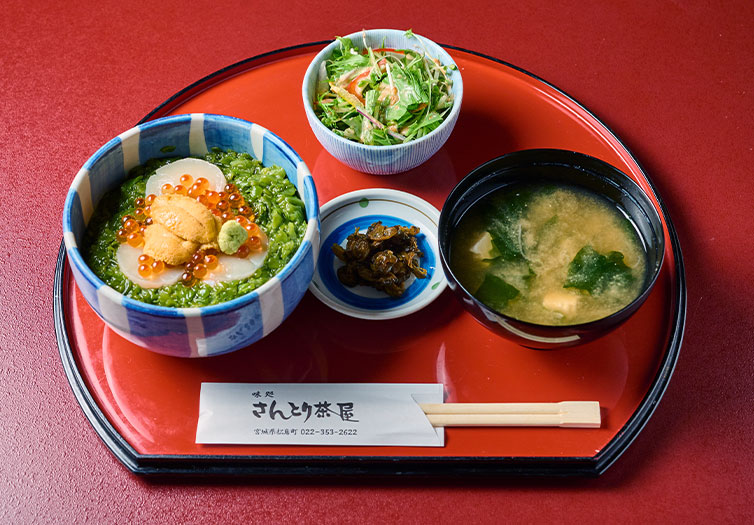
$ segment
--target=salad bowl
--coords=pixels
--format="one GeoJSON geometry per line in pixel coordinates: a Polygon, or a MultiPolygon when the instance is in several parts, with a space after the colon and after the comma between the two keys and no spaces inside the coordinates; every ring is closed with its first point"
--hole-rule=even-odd
{"type": "MultiPolygon", "coordinates": [[[[425,162],[440,149],[450,136],[460,112],[463,96],[463,85],[461,75],[454,61],[442,47],[428,39],[408,31],[385,29],[376,29],[353,33],[341,39],[336,39],[315,56],[305,74],[302,87],[303,104],[310,127],[323,147],[339,161],[356,170],[371,174],[386,175],[404,172],[416,167],[425,162]],[[352,54],[365,53],[367,47],[381,52],[403,54],[403,50],[414,50],[443,66],[448,66],[439,80],[447,84],[453,99],[452,106],[436,111],[443,116],[439,125],[424,135],[419,132],[415,138],[398,143],[368,144],[349,139],[325,125],[315,112],[318,96],[334,79],[329,79],[324,65],[342,45],[341,40],[349,39],[355,48],[352,54]]],[[[391,132],[386,125],[385,130],[389,135],[402,137],[401,132],[412,135],[415,129],[424,126],[426,121],[420,122],[419,118],[427,118],[433,110],[432,104],[438,103],[430,95],[424,110],[414,110],[417,116],[399,132],[391,132]]],[[[360,115],[355,115],[358,122],[362,117],[370,120],[369,125],[382,130],[384,124],[372,118],[359,108],[360,115]]],[[[428,78],[423,78],[421,91],[434,93],[424,81],[429,82],[428,78]]],[[[417,78],[425,72],[418,68],[407,75],[417,78]]],[[[399,104],[403,93],[395,87],[397,95],[395,99],[399,104]]],[[[338,56],[340,61],[347,60],[349,54],[338,56]]],[[[389,75],[389,84],[393,87],[393,75],[389,75]]],[[[384,142],[396,142],[391,139],[384,142]]],[[[407,91],[415,91],[409,87],[407,91]]]]}

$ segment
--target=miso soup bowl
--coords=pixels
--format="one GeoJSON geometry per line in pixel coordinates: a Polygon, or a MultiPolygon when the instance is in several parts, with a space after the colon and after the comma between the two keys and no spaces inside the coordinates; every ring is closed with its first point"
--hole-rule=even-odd
{"type": "MultiPolygon", "coordinates": [[[[456,68],[449,74],[453,82],[454,105],[441,124],[434,130],[423,137],[400,144],[383,146],[367,145],[347,139],[335,133],[321,122],[315,113],[313,103],[316,98],[316,88],[322,63],[329,58],[340,43],[335,40],[318,53],[309,65],[304,77],[302,88],[303,105],[310,126],[317,139],[330,154],[344,164],[356,170],[370,174],[387,175],[404,172],[416,167],[425,162],[441,148],[450,136],[460,112],[463,96],[463,85],[460,71],[456,68]]],[[[358,49],[364,49],[364,39],[371,48],[415,49],[420,52],[426,49],[427,53],[438,60],[444,65],[455,65],[453,59],[441,46],[422,36],[410,37],[406,36],[404,31],[389,29],[375,29],[353,33],[347,36],[358,49]]]]}
{"type": "Polygon", "coordinates": [[[627,320],[645,301],[656,281],[663,263],[665,242],[662,222],[658,212],[650,198],[630,177],[608,163],[587,155],[570,151],[551,149],[537,149],[514,152],[494,159],[474,169],[451,191],[441,211],[438,233],[441,262],[451,289],[466,309],[481,323],[496,334],[527,347],[538,349],[552,349],[582,344],[606,334],[627,320]],[[493,191],[515,183],[530,183],[538,181],[563,184],[582,188],[604,197],[618,207],[634,224],[647,255],[647,271],[642,290],[635,300],[620,310],[606,317],[593,321],[579,324],[552,326],[522,321],[495,311],[477,299],[459,281],[450,265],[451,235],[461,219],[476,202],[493,191]]]}
{"type": "Polygon", "coordinates": [[[319,208],[316,190],[311,174],[298,154],[278,136],[258,125],[232,117],[208,114],[188,114],[161,118],[135,127],[119,135],[100,148],[84,165],[74,179],[66,198],[63,217],[64,244],[74,279],[83,296],[97,314],[112,330],[133,343],[159,353],[183,357],[213,356],[246,347],[270,333],[293,311],[306,291],[312,278],[319,247],[319,208]],[[252,292],[227,302],[205,307],[189,308],[173,308],[153,305],[134,300],[119,293],[96,276],[83,260],[80,250],[87,225],[98,203],[105,193],[118,187],[126,178],[129,170],[152,158],[201,156],[214,147],[249,153],[266,166],[275,165],[282,167],[304,201],[308,223],[302,243],[284,268],[267,282],[252,292]]]}

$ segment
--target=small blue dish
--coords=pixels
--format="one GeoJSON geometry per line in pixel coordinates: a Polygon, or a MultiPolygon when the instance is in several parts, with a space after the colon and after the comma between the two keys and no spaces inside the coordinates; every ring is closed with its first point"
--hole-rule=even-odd
{"type": "Polygon", "coordinates": [[[182,357],[200,357],[218,355],[246,347],[270,333],[293,311],[306,291],[312,276],[319,249],[319,208],[315,186],[309,170],[298,154],[281,139],[261,126],[234,117],[206,114],[191,114],[161,118],[135,127],[114,138],[98,150],[84,165],[73,180],[64,205],[63,226],[65,248],[74,279],[85,299],[101,319],[119,335],[138,345],[159,353],[182,357]],[[267,166],[276,165],[282,167],[304,201],[308,224],[301,244],[290,261],[280,272],[254,291],[225,303],[199,308],[174,308],[152,305],[128,298],[104,283],[85,263],[79,250],[89,221],[100,199],[123,182],[130,170],[152,158],[201,156],[215,147],[249,153],[267,166]]]}
{"type": "Polygon", "coordinates": [[[437,240],[437,227],[440,213],[434,206],[413,195],[392,189],[367,189],[344,194],[328,202],[321,208],[322,228],[322,246],[310,289],[314,295],[329,307],[352,317],[377,320],[397,318],[417,311],[432,302],[448,285],[441,268],[437,240]],[[340,282],[337,276],[337,269],[344,264],[332,252],[333,243],[344,246],[346,238],[358,228],[362,232],[379,220],[386,226],[416,226],[421,230],[417,237],[417,244],[422,253],[421,266],[427,270],[427,277],[423,279],[412,278],[404,284],[405,288],[404,294],[397,298],[390,297],[385,293],[368,286],[347,287],[340,282]]]}

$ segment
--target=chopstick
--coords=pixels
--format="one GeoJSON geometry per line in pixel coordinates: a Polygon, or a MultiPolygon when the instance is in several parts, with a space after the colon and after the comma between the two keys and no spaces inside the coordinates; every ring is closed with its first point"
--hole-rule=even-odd
{"type": "Polygon", "coordinates": [[[600,428],[601,422],[599,402],[582,401],[580,402],[534,403],[427,403],[419,405],[434,427],[460,426],[555,426],[571,428],[600,428]]]}

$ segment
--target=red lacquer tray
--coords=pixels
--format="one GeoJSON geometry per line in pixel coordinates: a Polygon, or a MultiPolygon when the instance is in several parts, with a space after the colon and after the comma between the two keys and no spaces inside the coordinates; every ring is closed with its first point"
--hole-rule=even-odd
{"type": "Polygon", "coordinates": [[[85,302],[73,281],[61,247],[55,282],[55,320],[61,356],[70,384],[88,419],[114,454],[132,471],[147,474],[406,474],[599,474],[615,461],[642,429],[663,394],[675,366],[684,330],[686,293],[682,259],[674,228],[650,180],[622,142],[585,108],[553,86],[507,63],[446,45],[461,70],[465,85],[462,113],[448,143],[422,167],[396,176],[369,176],[343,166],[321,148],[308,127],[301,101],[301,82],[308,63],[325,43],[319,42],[267,53],[223,69],[178,93],[144,119],[194,111],[226,114],[256,122],[278,134],[297,150],[312,171],[322,204],[344,192],[371,187],[387,187],[412,192],[440,208],[454,184],[477,165],[510,151],[545,147],[575,150],[601,158],[632,176],[656,201],[662,213],[668,242],[663,270],[650,297],[633,318],[615,332],[584,346],[554,351],[528,350],[493,335],[462,310],[448,290],[422,311],[400,319],[385,321],[358,320],[332,311],[308,293],[294,312],[273,334],[243,350],[212,358],[189,360],[162,356],[132,345],[107,328],[85,302]],[[569,400],[599,400],[604,421],[600,429],[524,428],[447,428],[445,447],[353,447],[198,445],[195,441],[200,383],[205,382],[443,382],[448,402],[543,402],[569,400]]]}

